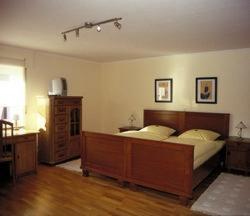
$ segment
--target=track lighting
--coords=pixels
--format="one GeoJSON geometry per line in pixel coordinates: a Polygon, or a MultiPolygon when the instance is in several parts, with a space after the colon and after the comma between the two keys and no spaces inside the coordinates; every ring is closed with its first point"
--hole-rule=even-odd
{"type": "Polygon", "coordinates": [[[114,22],[114,26],[118,29],[120,30],[122,26],[118,21],[123,19],[122,18],[112,18],[114,19],[110,19],[95,23],[89,22],[85,22],[84,25],[77,27],[60,33],[64,36],[63,37],[64,41],[67,41],[67,36],[66,34],[71,32],[75,32],[76,37],[79,37],[79,30],[83,28],[93,28],[91,27],[97,26],[97,32],[100,32],[101,30],[101,25],[104,24],[111,22],[114,22]]]}
{"type": "Polygon", "coordinates": [[[115,21],[114,23],[115,27],[116,27],[120,30],[122,26],[121,25],[118,21],[115,21]]]}
{"type": "Polygon", "coordinates": [[[67,41],[67,37],[66,34],[63,34],[63,37],[64,41],[67,41]]]}
{"type": "Polygon", "coordinates": [[[75,31],[76,37],[79,37],[79,29],[76,29],[75,31]]]}
{"type": "Polygon", "coordinates": [[[100,32],[101,30],[101,28],[98,24],[97,26],[97,32],[100,32]]]}

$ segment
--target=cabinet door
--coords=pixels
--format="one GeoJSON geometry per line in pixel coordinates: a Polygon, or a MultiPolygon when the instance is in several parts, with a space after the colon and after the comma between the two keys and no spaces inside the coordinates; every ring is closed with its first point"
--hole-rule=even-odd
{"type": "Polygon", "coordinates": [[[250,147],[247,152],[247,169],[250,170],[250,147]]]}
{"type": "Polygon", "coordinates": [[[70,117],[69,121],[70,133],[70,137],[79,136],[81,132],[81,106],[70,106],[69,109],[69,119],[70,117]]]}
{"type": "Polygon", "coordinates": [[[21,143],[16,143],[15,150],[16,168],[16,175],[19,176],[29,172],[35,171],[36,167],[36,143],[34,142],[19,142],[21,143]]]}
{"type": "Polygon", "coordinates": [[[78,137],[76,137],[70,140],[69,153],[70,157],[75,157],[79,156],[81,152],[80,149],[80,145],[81,139],[79,135],[78,137]]]}
{"type": "Polygon", "coordinates": [[[243,170],[247,169],[247,152],[245,151],[237,151],[231,150],[228,152],[227,165],[229,169],[234,169],[243,170]]]}
{"type": "Polygon", "coordinates": [[[81,134],[82,130],[81,123],[81,105],[71,105],[68,107],[69,119],[69,141],[68,154],[69,158],[76,157],[80,155],[81,134]]]}

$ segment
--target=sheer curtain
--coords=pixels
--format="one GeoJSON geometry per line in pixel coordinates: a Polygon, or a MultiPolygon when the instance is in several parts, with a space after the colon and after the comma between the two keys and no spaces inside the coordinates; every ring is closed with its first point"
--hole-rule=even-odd
{"type": "Polygon", "coordinates": [[[9,63],[7,64],[2,63],[0,59],[0,118],[5,119],[7,119],[13,122],[18,121],[18,126],[23,126],[25,122],[25,71],[25,67],[20,65],[14,64],[9,63]]]}

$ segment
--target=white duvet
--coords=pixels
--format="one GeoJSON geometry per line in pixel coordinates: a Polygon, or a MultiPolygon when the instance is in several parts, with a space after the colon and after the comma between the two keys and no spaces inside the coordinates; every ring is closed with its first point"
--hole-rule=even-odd
{"type": "Polygon", "coordinates": [[[167,137],[164,135],[159,134],[146,131],[126,131],[128,132],[124,132],[116,134],[116,135],[135,138],[146,139],[158,141],[162,141],[172,143],[180,144],[193,145],[194,147],[194,169],[198,167],[215,154],[222,148],[225,142],[226,141],[220,140],[211,141],[205,140],[196,139],[184,138],[178,138],[177,136],[173,136],[167,137]]]}
{"type": "Polygon", "coordinates": [[[146,131],[127,131],[125,132],[115,134],[121,136],[136,138],[145,139],[146,139],[158,141],[161,141],[167,139],[168,137],[164,135],[159,134],[146,131]]]}

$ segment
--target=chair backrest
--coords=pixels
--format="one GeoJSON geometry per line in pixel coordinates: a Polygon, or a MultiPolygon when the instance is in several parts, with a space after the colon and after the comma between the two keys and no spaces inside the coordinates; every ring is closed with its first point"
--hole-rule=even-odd
{"type": "Polygon", "coordinates": [[[9,157],[13,157],[13,123],[4,120],[0,120],[0,158],[9,157]]]}

